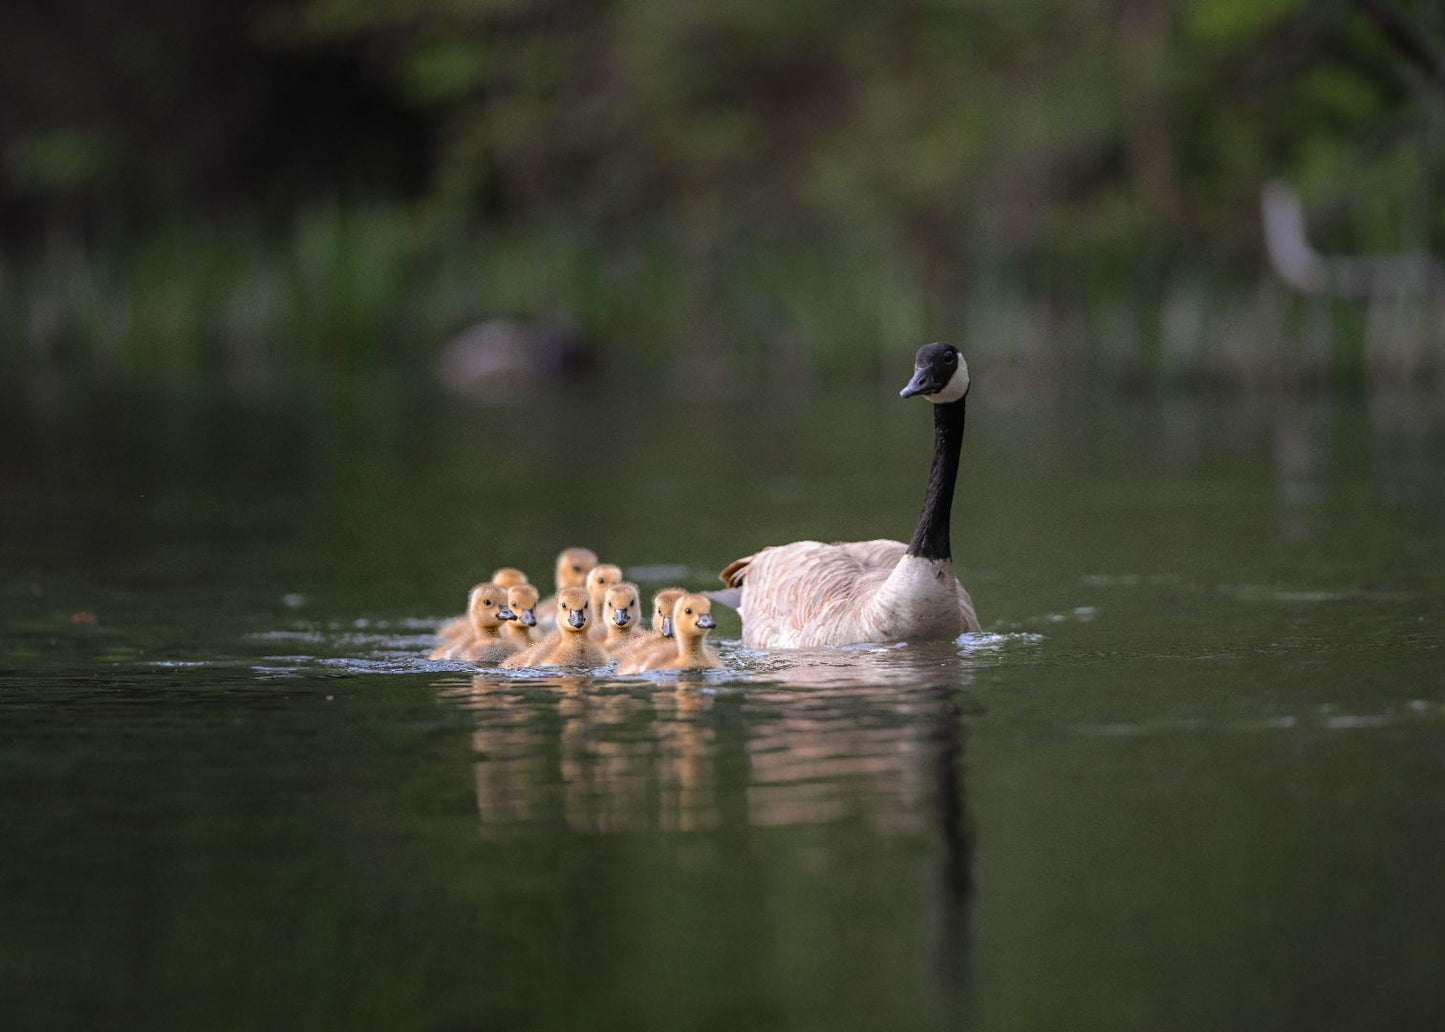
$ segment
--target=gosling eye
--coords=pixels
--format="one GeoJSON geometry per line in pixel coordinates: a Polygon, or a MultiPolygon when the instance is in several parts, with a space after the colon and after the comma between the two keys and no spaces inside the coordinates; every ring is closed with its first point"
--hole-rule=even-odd
{"type": "Polygon", "coordinates": [[[694,611],[690,608],[686,608],[685,611],[686,614],[691,615],[694,611]]]}
{"type": "Polygon", "coordinates": [[[572,566],[573,572],[580,573],[581,571],[581,566],[572,566]]]}

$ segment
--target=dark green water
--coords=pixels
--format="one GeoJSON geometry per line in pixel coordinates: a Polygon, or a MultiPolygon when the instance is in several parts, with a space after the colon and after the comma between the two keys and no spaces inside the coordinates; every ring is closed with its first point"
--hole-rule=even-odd
{"type": "Polygon", "coordinates": [[[340,391],[293,406],[76,400],[10,402],[0,420],[0,1023],[10,1028],[1291,1029],[1437,1028],[1445,1021],[1445,404],[1416,397],[1353,403],[1118,400],[1067,406],[992,396],[978,369],[955,516],[955,552],[986,631],[948,645],[769,656],[739,649],[735,617],[721,622],[726,673],[690,680],[504,678],[422,660],[433,621],[459,609],[470,582],[503,562],[545,577],[558,546],[588,543],[644,582],[706,585],[724,563],[771,541],[908,535],[921,497],[931,437],[926,406],[895,401],[892,386],[832,397],[662,401],[623,390],[484,410],[399,391],[340,391]]]}

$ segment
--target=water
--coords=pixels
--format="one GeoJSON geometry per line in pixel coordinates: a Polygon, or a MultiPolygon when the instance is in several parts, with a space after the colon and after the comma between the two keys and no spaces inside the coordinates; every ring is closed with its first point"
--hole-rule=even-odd
{"type": "Polygon", "coordinates": [[[1218,399],[1063,404],[991,395],[979,369],[955,514],[955,551],[986,630],[955,643],[788,655],[743,650],[731,615],[718,628],[727,671],[679,678],[506,676],[424,659],[429,626],[460,607],[471,580],[504,562],[544,575],[558,546],[589,543],[646,582],[705,586],[727,561],[767,543],[803,537],[907,536],[921,499],[930,436],[927,412],[880,391],[797,398],[659,400],[631,391],[478,410],[399,390],[339,390],[292,405],[47,397],[6,406],[0,470],[0,1016],[7,1027],[828,1028],[1426,1028],[1445,1024],[1445,631],[1445,404],[1422,398],[1256,404],[1218,399]]]}

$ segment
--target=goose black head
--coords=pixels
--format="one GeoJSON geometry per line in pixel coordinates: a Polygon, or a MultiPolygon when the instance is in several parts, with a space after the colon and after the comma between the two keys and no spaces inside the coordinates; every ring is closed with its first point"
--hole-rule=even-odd
{"type": "Polygon", "coordinates": [[[900,392],[900,397],[906,398],[921,394],[934,404],[944,404],[960,400],[968,392],[970,381],[968,368],[960,352],[950,345],[937,342],[921,347],[916,353],[914,374],[909,382],[900,392]]]}

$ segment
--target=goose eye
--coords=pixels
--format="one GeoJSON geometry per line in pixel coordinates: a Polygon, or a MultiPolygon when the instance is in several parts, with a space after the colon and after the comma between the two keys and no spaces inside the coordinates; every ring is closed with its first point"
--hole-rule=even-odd
{"type": "Polygon", "coordinates": [[[686,608],[685,613],[690,616],[693,612],[694,611],[690,608],[686,608]]]}

